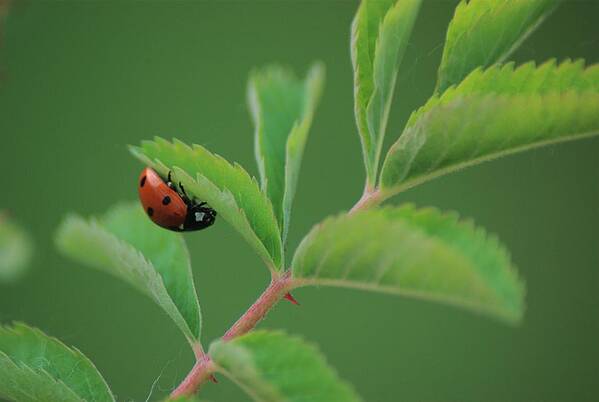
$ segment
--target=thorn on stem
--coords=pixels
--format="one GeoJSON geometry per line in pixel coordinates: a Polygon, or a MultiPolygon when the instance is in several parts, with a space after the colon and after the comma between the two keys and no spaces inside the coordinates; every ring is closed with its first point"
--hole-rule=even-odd
{"type": "Polygon", "coordinates": [[[299,305],[298,301],[290,294],[292,293],[287,292],[284,296],[285,299],[296,305],[299,305]]]}
{"type": "Polygon", "coordinates": [[[212,374],[209,376],[209,380],[214,383],[217,384],[218,382],[217,378],[212,374]]]}

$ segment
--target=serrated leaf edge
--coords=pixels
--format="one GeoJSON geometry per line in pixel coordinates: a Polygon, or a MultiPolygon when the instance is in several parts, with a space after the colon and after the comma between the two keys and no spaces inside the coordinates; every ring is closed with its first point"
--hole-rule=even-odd
{"type": "MultiPolygon", "coordinates": [[[[472,159],[440,169],[436,169],[431,173],[419,176],[413,179],[402,181],[400,184],[388,186],[384,185],[382,178],[384,174],[386,160],[383,166],[379,180],[380,202],[423,183],[444,175],[455,172],[471,166],[490,161],[506,156],[540,147],[583,139],[590,138],[599,134],[599,130],[571,135],[567,135],[557,138],[553,138],[524,145],[512,147],[498,152],[494,152],[484,156],[472,159]]],[[[513,101],[519,98],[525,98],[541,100],[552,95],[565,96],[584,94],[584,92],[572,91],[561,93],[549,93],[542,95],[496,95],[490,94],[479,96],[475,95],[455,98],[451,102],[457,102],[477,98],[482,101],[487,101],[491,100],[501,102],[513,101]]],[[[426,114],[435,110],[432,109],[419,116],[419,120],[426,118],[426,114]]],[[[399,140],[389,149],[388,157],[399,142],[399,140]]],[[[439,104],[442,106],[450,105],[449,104],[439,104]]]]}
{"type": "MultiPolygon", "coordinates": [[[[279,242],[272,248],[279,251],[280,255],[271,255],[266,246],[251,226],[244,209],[239,206],[232,193],[228,188],[221,188],[213,182],[198,172],[196,172],[197,177],[202,177],[206,182],[211,184],[219,193],[233,201],[236,208],[240,213],[249,230],[254,236],[248,237],[242,232],[231,222],[229,222],[256,251],[266,264],[271,273],[281,270],[284,265],[284,248],[282,245],[280,236],[278,236],[279,242]]],[[[261,188],[255,177],[250,175],[241,165],[235,162],[231,163],[220,155],[212,152],[197,144],[193,144],[191,147],[185,143],[175,138],[172,143],[160,137],[156,136],[153,141],[143,141],[142,144],[147,143],[154,143],[164,146],[173,146],[184,147],[186,151],[193,152],[197,149],[210,154],[221,162],[227,164],[248,178],[263,196],[266,203],[271,208],[268,208],[270,217],[276,228],[278,233],[281,233],[273,210],[271,201],[261,188]]],[[[187,172],[181,168],[175,165],[170,168],[159,159],[152,159],[146,156],[140,147],[129,145],[129,150],[137,159],[148,166],[157,165],[165,172],[171,171],[175,172],[184,173],[184,177],[194,182],[199,185],[197,178],[195,179],[187,172]]]]}
{"type": "MultiPolygon", "coordinates": [[[[460,0],[460,2],[456,7],[446,33],[442,58],[437,73],[437,80],[434,93],[439,93],[442,81],[442,68],[444,65],[446,58],[446,48],[450,33],[454,25],[460,22],[459,18],[466,18],[462,16],[471,10],[471,7],[476,7],[479,2],[473,1],[460,0]]],[[[500,63],[504,62],[545,20],[559,5],[561,0],[557,0],[555,5],[547,9],[544,13],[540,14],[537,20],[532,22],[527,30],[523,31],[518,39],[515,40],[511,47],[504,52],[495,62],[500,63]]],[[[454,83],[450,85],[446,85],[445,89],[453,85],[458,83],[454,83]]],[[[486,13],[490,12],[488,9],[486,13]]],[[[463,31],[462,35],[466,33],[463,31]]],[[[466,76],[470,73],[469,71],[466,76]]]]}
{"type": "MultiPolygon", "coordinates": [[[[32,327],[22,322],[15,322],[11,325],[0,325],[0,331],[10,332],[16,336],[21,334],[17,331],[20,329],[33,332],[39,337],[58,345],[71,355],[88,363],[95,371],[114,402],[115,400],[114,395],[105,379],[92,361],[76,347],[68,346],[57,338],[46,334],[38,328],[32,327]]],[[[66,388],[72,393],[74,397],[83,401],[83,399],[78,395],[66,384],[61,380],[55,378],[44,369],[35,369],[22,362],[16,361],[0,349],[0,355],[5,356],[7,360],[11,362],[15,367],[28,370],[35,374],[41,374],[46,376],[53,382],[60,384],[66,388]]]]}
{"type": "MultiPolygon", "coordinates": [[[[460,83],[451,85],[441,94],[435,93],[421,106],[411,113],[405,126],[404,130],[414,125],[418,118],[436,106],[446,104],[460,96],[466,97],[469,96],[498,95],[498,91],[486,89],[479,91],[469,89],[468,92],[461,94],[465,87],[473,80],[480,80],[484,77],[488,77],[494,74],[516,74],[527,69],[533,69],[531,75],[542,73],[549,74],[549,70],[554,73],[567,67],[576,67],[582,77],[599,69],[599,64],[586,65],[585,60],[581,58],[576,59],[566,58],[562,60],[558,63],[556,58],[551,58],[539,64],[534,61],[530,61],[518,64],[514,62],[492,64],[486,68],[480,66],[471,71],[460,83]]],[[[504,96],[522,96],[526,95],[531,96],[536,95],[541,96],[553,93],[563,93],[568,91],[561,88],[545,90],[542,94],[538,93],[521,93],[517,92],[509,94],[501,94],[504,96]]],[[[581,93],[593,91],[592,89],[584,90],[578,90],[574,88],[570,88],[567,90],[581,93]]]]}
{"type": "MultiPolygon", "coordinates": [[[[242,346],[234,344],[236,340],[246,337],[264,336],[275,337],[282,336],[287,340],[307,349],[316,356],[321,359],[322,362],[333,375],[337,381],[345,386],[359,399],[353,386],[349,383],[341,378],[337,370],[331,365],[326,357],[315,343],[305,340],[303,336],[289,335],[286,331],[280,330],[256,330],[232,341],[216,341],[210,346],[209,355],[214,347],[227,343],[226,347],[236,351],[248,365],[245,369],[250,370],[253,377],[261,382],[260,386],[264,386],[266,390],[272,393],[271,397],[275,397],[278,399],[268,400],[268,402],[285,402],[289,401],[283,397],[275,387],[266,382],[262,379],[261,374],[254,364],[253,356],[242,346]]],[[[253,399],[258,402],[266,402],[255,394],[253,390],[249,389],[242,383],[230,372],[215,362],[214,363],[216,370],[226,376],[237,385],[253,399]]]]}
{"type": "MultiPolygon", "coordinates": [[[[103,225],[94,217],[87,219],[75,214],[70,214],[64,220],[58,230],[56,237],[56,242],[61,249],[65,230],[72,224],[83,224],[92,232],[100,236],[114,244],[119,251],[114,253],[116,255],[129,255],[138,260],[149,268],[146,272],[161,288],[143,288],[132,283],[127,280],[126,283],[151,299],[171,318],[183,333],[185,337],[193,348],[197,348],[201,331],[201,316],[199,320],[198,336],[196,336],[172,299],[165,286],[163,278],[155,268],[151,261],[146,258],[142,252],[127,242],[119,238],[103,227],[103,225]],[[166,305],[163,305],[159,296],[158,291],[164,292],[166,299],[166,305]]],[[[123,281],[123,278],[118,277],[110,272],[98,267],[95,263],[91,264],[85,263],[87,265],[104,273],[123,281]]]]}
{"type": "Polygon", "coordinates": [[[308,137],[311,124],[323,90],[325,75],[325,70],[323,62],[315,62],[310,68],[304,80],[304,88],[306,94],[304,104],[304,109],[299,119],[296,120],[287,138],[285,146],[285,154],[286,154],[284,175],[285,179],[285,183],[282,202],[283,219],[282,236],[282,244],[286,245],[290,222],[293,202],[297,188],[297,184],[305,147],[308,137]],[[291,159],[291,149],[294,143],[301,143],[300,149],[297,153],[296,161],[298,165],[294,176],[292,172],[290,164],[291,159]],[[305,130],[305,134],[301,137],[302,130],[305,130]]]}
{"type": "Polygon", "coordinates": [[[384,89],[380,82],[376,78],[377,64],[382,63],[380,57],[382,38],[384,32],[388,27],[392,18],[398,18],[395,14],[401,11],[405,7],[413,7],[414,17],[410,26],[406,28],[408,32],[408,38],[410,37],[421,6],[421,0],[410,0],[414,4],[409,5],[405,5],[405,1],[397,0],[387,11],[383,17],[378,27],[378,33],[375,41],[374,60],[372,60],[372,77],[373,87],[371,95],[366,105],[366,117],[368,130],[372,135],[375,144],[372,159],[374,170],[372,179],[372,183],[376,183],[376,176],[380,170],[382,150],[387,129],[388,119],[392,104],[398,74],[403,58],[407,44],[401,50],[401,43],[398,47],[398,56],[393,65],[394,72],[388,86],[387,99],[380,99],[384,94],[384,89]],[[379,120],[379,132],[375,132],[373,120],[377,118],[374,114],[373,107],[378,98],[385,103],[381,107],[383,114],[379,120]]]}
{"type": "MultiPolygon", "coordinates": [[[[482,227],[476,225],[472,219],[461,219],[458,213],[453,211],[443,212],[436,208],[432,207],[416,208],[411,202],[397,207],[384,207],[375,209],[382,212],[402,208],[406,208],[419,213],[437,214],[440,220],[448,220],[452,222],[458,227],[471,233],[473,237],[478,237],[486,244],[500,251],[510,263],[505,269],[507,273],[521,293],[522,308],[519,314],[515,316],[504,308],[497,308],[489,307],[458,297],[432,295],[425,291],[406,290],[396,287],[339,279],[329,279],[296,277],[294,269],[295,255],[292,263],[292,288],[311,286],[337,287],[404,296],[419,300],[437,302],[452,306],[466,308],[470,311],[480,314],[491,313],[505,322],[511,324],[518,324],[522,319],[525,307],[524,300],[526,287],[524,281],[519,275],[516,267],[511,260],[509,252],[500,242],[496,235],[487,231],[482,227]]],[[[323,227],[346,215],[342,213],[327,218],[314,226],[301,242],[296,250],[296,254],[305,247],[305,244],[309,244],[323,227]]],[[[407,222],[402,222],[426,236],[431,237],[419,227],[407,222]]],[[[372,210],[356,212],[358,214],[372,212],[372,210]]],[[[501,300],[498,295],[496,299],[501,300]]],[[[442,240],[437,240],[443,244],[442,240]]]]}

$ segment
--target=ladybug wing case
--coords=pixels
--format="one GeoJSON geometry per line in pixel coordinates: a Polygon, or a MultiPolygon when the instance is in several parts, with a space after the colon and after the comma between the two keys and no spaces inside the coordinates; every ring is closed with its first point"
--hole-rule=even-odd
{"type": "Polygon", "coordinates": [[[162,227],[173,230],[181,231],[185,222],[187,214],[187,206],[177,192],[170,188],[158,174],[153,170],[149,168],[145,168],[140,175],[138,191],[140,200],[147,214],[153,222],[162,227]]]}

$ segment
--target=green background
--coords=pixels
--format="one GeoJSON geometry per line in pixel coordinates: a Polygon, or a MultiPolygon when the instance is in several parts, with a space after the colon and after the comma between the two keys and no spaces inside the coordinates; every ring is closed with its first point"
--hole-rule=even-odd
{"type": "MultiPolygon", "coordinates": [[[[350,207],[361,195],[364,174],[353,114],[352,72],[349,56],[349,28],[357,3],[348,1],[252,2],[46,2],[31,0],[16,4],[7,22],[1,63],[5,74],[0,87],[0,205],[31,231],[37,246],[33,267],[18,285],[0,285],[0,321],[25,321],[79,348],[94,361],[120,400],[145,401],[156,379],[152,400],[166,394],[189,370],[193,359],[182,335],[164,313],[147,298],[109,276],[83,268],[55,253],[52,234],[65,212],[100,213],[118,201],[136,198],[135,182],[142,166],[129,155],[125,146],[158,135],[199,143],[258,174],[253,157],[253,131],[245,103],[246,74],[254,67],[275,61],[288,65],[303,74],[311,61],[321,59],[327,65],[327,82],[305,154],[290,234],[292,249],[312,225],[328,215],[350,207]]],[[[528,284],[527,311],[523,324],[515,328],[450,307],[391,296],[327,288],[299,289],[295,295],[303,305],[280,304],[260,327],[284,329],[319,344],[333,365],[369,401],[597,401],[599,384],[599,138],[541,149],[496,161],[430,182],[391,200],[457,211],[500,236],[528,284]]],[[[187,235],[204,319],[204,343],[218,337],[257,296],[268,282],[267,270],[241,237],[222,221],[209,230],[187,235]]],[[[446,28],[456,2],[425,1],[406,55],[391,115],[388,144],[397,137],[409,112],[431,95],[446,28]]],[[[582,56],[590,63],[599,62],[599,2],[566,2],[512,56],[516,62],[582,56]]],[[[202,395],[214,401],[246,401],[246,397],[222,376],[218,385],[207,384],[202,395]]]]}

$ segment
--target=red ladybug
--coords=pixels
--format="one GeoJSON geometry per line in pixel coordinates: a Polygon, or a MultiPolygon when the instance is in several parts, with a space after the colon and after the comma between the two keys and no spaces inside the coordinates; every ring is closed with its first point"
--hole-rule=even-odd
{"type": "Polygon", "coordinates": [[[138,189],[140,201],[151,220],[158,225],[164,228],[175,231],[194,231],[206,228],[214,224],[217,212],[211,208],[204,202],[196,202],[188,197],[182,184],[179,183],[180,193],[172,181],[170,171],[166,181],[161,178],[153,169],[146,167],[141,173],[139,179],[139,185],[138,189]]]}

